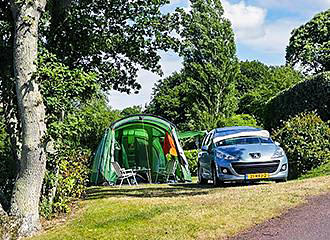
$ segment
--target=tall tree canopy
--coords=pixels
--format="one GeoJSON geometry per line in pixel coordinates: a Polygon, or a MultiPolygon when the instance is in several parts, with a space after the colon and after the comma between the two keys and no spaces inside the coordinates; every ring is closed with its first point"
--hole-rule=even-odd
{"type": "Polygon", "coordinates": [[[165,4],[170,2],[167,0],[147,0],[143,1],[135,0],[131,1],[121,0],[117,1],[99,0],[81,0],[77,1],[61,0],[59,5],[58,0],[51,0],[48,6],[49,14],[44,16],[44,21],[50,23],[43,28],[43,36],[48,40],[44,42],[45,47],[60,58],[62,62],[70,67],[83,67],[84,70],[97,72],[99,81],[103,88],[124,91],[129,93],[132,89],[135,91],[140,89],[140,84],[136,82],[138,67],[158,73],[162,73],[159,63],[160,57],[157,52],[159,49],[166,50],[170,48],[176,48],[176,43],[175,38],[171,36],[172,31],[176,26],[176,19],[175,15],[161,13],[160,8],[165,4]]]}
{"type": "Polygon", "coordinates": [[[183,29],[182,36],[184,40],[182,46],[181,54],[184,60],[184,67],[185,75],[189,82],[189,87],[192,89],[193,95],[191,99],[195,99],[192,103],[194,113],[194,124],[196,128],[208,129],[216,127],[221,118],[232,116],[236,109],[237,101],[235,94],[235,86],[236,76],[239,70],[234,39],[234,34],[232,30],[231,23],[223,17],[223,10],[220,0],[193,0],[191,3],[191,12],[183,15],[183,29]]]}
{"type": "Polygon", "coordinates": [[[293,30],[290,39],[289,44],[286,50],[286,59],[287,63],[293,66],[302,66],[305,73],[316,73],[330,70],[330,9],[327,10],[316,15],[308,22],[298,28],[293,30]]]}
{"type": "Polygon", "coordinates": [[[235,78],[238,73],[238,62],[236,56],[236,50],[234,40],[234,35],[229,21],[223,17],[223,9],[219,0],[193,0],[191,3],[191,12],[186,12],[181,9],[182,30],[180,33],[182,38],[180,55],[183,57],[183,68],[181,73],[176,73],[158,84],[155,88],[150,106],[155,113],[165,114],[171,121],[184,123],[185,128],[202,129],[210,129],[216,127],[222,118],[231,116],[237,108],[237,100],[235,94],[235,78]]]}

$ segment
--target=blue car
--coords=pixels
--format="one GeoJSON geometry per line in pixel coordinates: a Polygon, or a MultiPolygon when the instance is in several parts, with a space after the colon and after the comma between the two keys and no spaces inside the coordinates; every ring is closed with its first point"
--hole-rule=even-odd
{"type": "Polygon", "coordinates": [[[242,126],[237,127],[232,127],[218,128],[211,131],[207,134],[203,140],[201,150],[198,155],[198,177],[199,183],[204,184],[213,179],[214,186],[218,186],[228,181],[240,182],[251,181],[272,180],[278,182],[286,182],[288,174],[288,161],[284,151],[277,142],[273,142],[268,131],[257,128],[242,126]]]}

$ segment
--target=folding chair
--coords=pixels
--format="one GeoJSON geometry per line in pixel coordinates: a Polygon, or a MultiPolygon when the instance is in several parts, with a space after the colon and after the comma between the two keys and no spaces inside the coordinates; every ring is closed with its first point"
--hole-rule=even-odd
{"type": "Polygon", "coordinates": [[[169,160],[168,161],[165,169],[159,169],[159,172],[158,170],[155,182],[159,181],[158,180],[159,175],[164,177],[166,183],[167,182],[168,182],[170,177],[173,177],[175,182],[176,180],[176,175],[177,161],[173,159],[169,160]]]}
{"type": "Polygon", "coordinates": [[[121,168],[118,162],[111,162],[112,167],[116,173],[116,176],[117,174],[119,180],[121,180],[120,184],[120,188],[125,178],[130,186],[131,186],[131,184],[129,180],[129,178],[133,178],[135,184],[138,185],[138,184],[135,177],[136,176],[136,172],[135,174],[132,169],[127,169],[121,168]]]}

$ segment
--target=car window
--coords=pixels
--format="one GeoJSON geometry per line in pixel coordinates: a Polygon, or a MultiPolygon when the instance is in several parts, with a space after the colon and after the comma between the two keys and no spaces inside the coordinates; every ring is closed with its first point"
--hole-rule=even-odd
{"type": "Polygon", "coordinates": [[[245,144],[256,144],[260,143],[260,138],[254,137],[252,138],[245,138],[245,144]]]}
{"type": "Polygon", "coordinates": [[[273,143],[273,142],[271,138],[262,137],[260,138],[261,142],[262,143],[273,143]]]}
{"type": "Polygon", "coordinates": [[[213,137],[213,133],[212,131],[209,135],[209,137],[206,142],[206,145],[209,146],[210,146],[210,145],[212,142],[213,137]]]}
{"type": "Polygon", "coordinates": [[[257,144],[261,143],[261,139],[258,137],[250,137],[246,138],[246,137],[244,138],[232,138],[219,141],[215,144],[218,146],[238,145],[245,144],[257,144]]]}
{"type": "Polygon", "coordinates": [[[205,144],[209,136],[209,134],[207,134],[204,138],[202,142],[202,145],[200,146],[205,146],[205,144]]]}

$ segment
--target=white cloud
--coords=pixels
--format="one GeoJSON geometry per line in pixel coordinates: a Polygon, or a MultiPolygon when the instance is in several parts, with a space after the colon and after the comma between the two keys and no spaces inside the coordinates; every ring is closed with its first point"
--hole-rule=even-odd
{"type": "MultiPolygon", "coordinates": [[[[302,24],[303,22],[294,18],[282,18],[278,17],[276,20],[270,21],[266,21],[267,15],[270,10],[270,6],[280,4],[279,2],[290,4],[290,1],[282,0],[273,0],[261,1],[269,4],[260,4],[260,6],[254,5],[249,5],[243,0],[235,4],[230,3],[228,0],[223,0],[223,6],[225,11],[225,15],[232,23],[236,38],[237,43],[242,44],[254,52],[257,52],[265,54],[270,53],[277,53],[284,56],[286,47],[288,43],[291,31],[302,24]],[[269,9],[262,8],[267,6],[269,9]]],[[[253,4],[256,4],[260,1],[258,0],[253,4]]]]}
{"type": "Polygon", "coordinates": [[[285,49],[288,44],[290,36],[291,31],[295,28],[301,25],[302,23],[296,20],[288,19],[280,19],[265,25],[265,33],[264,35],[254,39],[245,39],[241,42],[246,45],[250,47],[254,50],[261,51],[265,53],[281,53],[284,57],[285,49]]]}
{"type": "Polygon", "coordinates": [[[224,10],[225,11],[224,16],[230,20],[232,24],[236,37],[238,41],[249,39],[254,39],[261,36],[265,34],[264,31],[264,26],[265,18],[267,13],[266,9],[250,5],[248,5],[243,1],[236,4],[231,4],[228,0],[223,0],[222,2],[224,10]]]}

